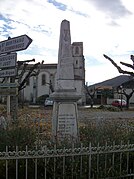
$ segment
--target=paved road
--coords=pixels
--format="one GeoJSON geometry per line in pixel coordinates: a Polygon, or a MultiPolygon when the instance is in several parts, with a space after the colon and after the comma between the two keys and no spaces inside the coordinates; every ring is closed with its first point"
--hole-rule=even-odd
{"type": "Polygon", "coordinates": [[[122,119],[134,119],[134,111],[122,111],[118,112],[102,111],[94,111],[86,109],[87,110],[78,110],[78,116],[79,120],[87,120],[100,118],[107,119],[117,119],[115,118],[122,119]]]}

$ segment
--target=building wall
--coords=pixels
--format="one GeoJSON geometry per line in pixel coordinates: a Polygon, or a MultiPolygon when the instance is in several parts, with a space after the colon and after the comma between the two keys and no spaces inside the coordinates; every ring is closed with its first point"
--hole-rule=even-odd
{"type": "Polygon", "coordinates": [[[22,93],[24,96],[24,100],[26,101],[35,102],[37,98],[43,95],[49,95],[53,92],[50,89],[50,85],[51,81],[54,88],[55,75],[56,73],[57,64],[44,64],[41,66],[40,73],[39,72],[38,76],[34,77],[35,76],[30,77],[29,81],[30,81],[29,85],[27,85],[25,89],[22,92],[22,93]],[[42,78],[44,74],[45,76],[45,82],[46,83],[42,84],[42,78]]]}
{"type": "Polygon", "coordinates": [[[50,94],[50,87],[49,89],[50,81],[50,74],[49,70],[45,71],[43,70],[39,73],[37,83],[37,97],[41,96],[45,94],[50,94]],[[46,83],[44,84],[42,84],[42,76],[45,75],[46,79],[45,78],[46,83]]]}
{"type": "Polygon", "coordinates": [[[85,104],[86,102],[85,87],[85,60],[83,54],[83,43],[81,42],[74,42],[72,45],[72,54],[74,61],[74,75],[75,83],[75,87],[77,91],[81,96],[81,99],[77,102],[80,104],[85,104]]]}

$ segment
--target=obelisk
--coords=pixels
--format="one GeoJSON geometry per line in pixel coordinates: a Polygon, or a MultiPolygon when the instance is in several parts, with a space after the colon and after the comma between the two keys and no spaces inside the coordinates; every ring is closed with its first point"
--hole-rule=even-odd
{"type": "Polygon", "coordinates": [[[59,46],[58,59],[57,72],[55,92],[51,95],[51,97],[54,101],[53,111],[52,128],[53,139],[56,140],[66,140],[73,141],[78,139],[78,117],[77,104],[78,98],[79,100],[81,96],[77,93],[75,88],[74,85],[74,72],[72,52],[71,40],[70,29],[70,22],[64,19],[61,23],[60,33],[59,46]]]}

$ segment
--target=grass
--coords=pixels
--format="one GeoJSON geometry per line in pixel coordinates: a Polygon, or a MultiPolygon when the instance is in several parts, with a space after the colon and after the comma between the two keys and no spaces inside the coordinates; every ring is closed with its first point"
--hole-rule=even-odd
{"type": "MultiPolygon", "coordinates": [[[[101,106],[98,108],[79,108],[79,112],[80,116],[79,119],[79,133],[80,143],[81,141],[84,145],[88,145],[90,141],[94,146],[99,144],[104,146],[106,142],[107,143],[111,145],[114,142],[118,144],[122,141],[122,142],[127,143],[125,142],[130,141],[130,143],[134,143],[134,119],[128,119],[114,118],[106,119],[97,116],[96,118],[89,118],[91,112],[98,112],[113,111],[117,112],[119,111],[114,109],[116,108],[101,106]]],[[[18,130],[20,138],[15,139],[21,141],[22,132],[23,133],[25,133],[25,128],[29,127],[27,131],[28,139],[31,135],[35,134],[35,140],[33,144],[42,145],[48,144],[51,145],[52,143],[52,108],[46,108],[42,107],[34,108],[24,107],[23,109],[19,109],[18,114],[19,123],[16,124],[16,132],[14,123],[10,123],[10,128],[11,130],[11,127],[15,134],[18,130]],[[34,132],[32,133],[28,132],[28,130],[30,130],[34,132]],[[17,128],[21,129],[21,134],[20,132],[17,128]]],[[[0,111],[2,115],[6,115],[6,111],[5,106],[0,106],[0,111]]],[[[24,141],[24,145],[26,142],[26,136],[23,141],[24,141]]],[[[33,142],[33,137],[32,140],[33,142]]]]}

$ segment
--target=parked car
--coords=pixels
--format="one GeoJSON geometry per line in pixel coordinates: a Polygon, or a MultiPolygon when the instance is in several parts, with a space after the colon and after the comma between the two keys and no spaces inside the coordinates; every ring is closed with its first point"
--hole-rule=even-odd
{"type": "Polygon", "coordinates": [[[48,98],[46,98],[44,105],[45,106],[53,106],[54,101],[52,99],[48,98]]]}
{"type": "Polygon", "coordinates": [[[114,99],[112,103],[112,105],[117,107],[121,107],[122,104],[122,107],[125,107],[127,104],[125,100],[123,99],[114,99]]]}

